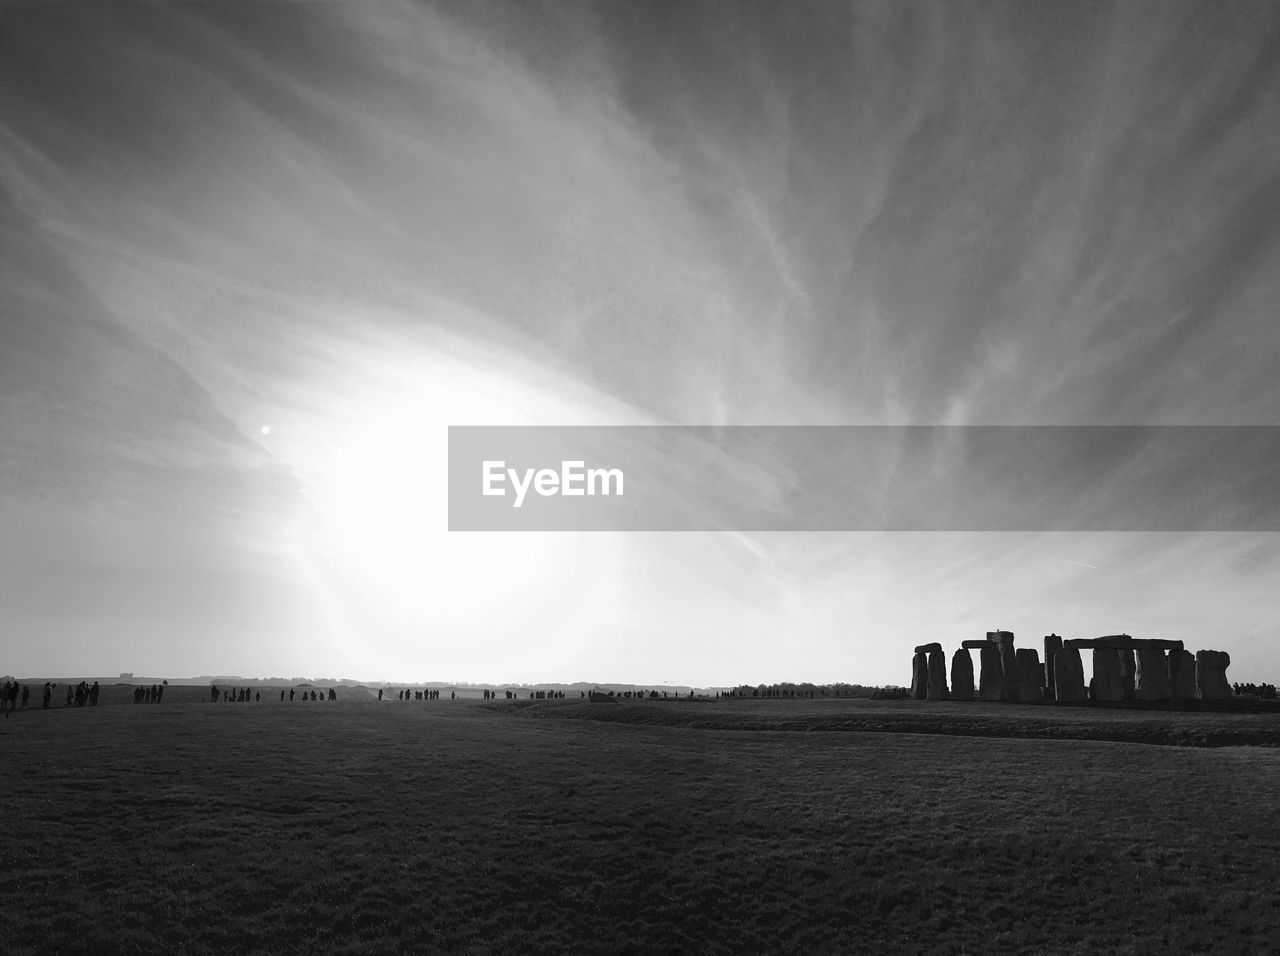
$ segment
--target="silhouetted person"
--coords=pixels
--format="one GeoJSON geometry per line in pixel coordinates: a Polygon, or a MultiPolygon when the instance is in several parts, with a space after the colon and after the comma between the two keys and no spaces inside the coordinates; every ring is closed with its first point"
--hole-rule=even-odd
{"type": "Polygon", "coordinates": [[[383,690],[380,688],[378,691],[377,698],[380,703],[383,699],[383,690]]]}
{"type": "Polygon", "coordinates": [[[42,703],[42,709],[47,710],[50,705],[52,694],[53,685],[46,681],[43,688],[42,703]]]}
{"type": "Polygon", "coordinates": [[[284,689],[281,689],[280,694],[280,700],[282,703],[285,699],[285,693],[284,689]]]}
{"type": "Polygon", "coordinates": [[[291,703],[295,697],[295,689],[290,689],[288,694],[288,698],[291,703]]]}

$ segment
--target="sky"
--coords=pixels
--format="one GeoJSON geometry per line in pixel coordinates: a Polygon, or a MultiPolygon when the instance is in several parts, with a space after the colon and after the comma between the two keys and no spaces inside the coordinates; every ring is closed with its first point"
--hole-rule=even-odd
{"type": "Polygon", "coordinates": [[[1280,6],[1269,2],[437,3],[400,2],[107,4],[71,2],[0,5],[0,671],[17,675],[230,674],[485,682],[588,681],[713,686],[780,681],[907,683],[913,645],[1013,629],[1020,645],[1122,632],[1230,652],[1232,680],[1280,679],[1280,537],[1274,532],[448,532],[448,425],[1280,425],[1280,6]]]}

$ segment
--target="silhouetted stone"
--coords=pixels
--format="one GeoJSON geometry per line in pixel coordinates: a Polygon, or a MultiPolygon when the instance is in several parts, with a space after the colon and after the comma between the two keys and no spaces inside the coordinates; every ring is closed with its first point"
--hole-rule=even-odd
{"type": "Polygon", "coordinates": [[[1015,650],[1012,641],[998,643],[1001,656],[1002,677],[1001,690],[1001,700],[1008,702],[1015,702],[1019,699],[1018,694],[1018,675],[1015,650]]]}
{"type": "Polygon", "coordinates": [[[965,649],[980,649],[992,643],[984,639],[985,640],[979,640],[975,639],[962,641],[961,647],[965,649]]]}
{"type": "Polygon", "coordinates": [[[913,659],[913,668],[911,690],[911,698],[917,700],[923,700],[927,698],[928,673],[928,656],[923,652],[915,652],[913,659]]]}
{"type": "Polygon", "coordinates": [[[1067,647],[1074,647],[1078,649],[1090,649],[1109,648],[1118,650],[1127,649],[1153,648],[1165,650],[1183,649],[1183,642],[1176,640],[1148,639],[1137,639],[1127,635],[1112,635],[1098,638],[1064,640],[1063,645],[1067,647]]]}
{"type": "Polygon", "coordinates": [[[1125,699],[1119,652],[1109,648],[1095,648],[1093,652],[1093,678],[1090,683],[1093,702],[1117,702],[1125,699]]]}
{"type": "Polygon", "coordinates": [[[1168,656],[1168,662],[1171,697],[1176,700],[1190,700],[1196,698],[1195,657],[1190,651],[1182,650],[1170,650],[1168,656]]]}
{"type": "Polygon", "coordinates": [[[1064,647],[1054,657],[1055,684],[1054,691],[1056,701],[1064,703],[1080,703],[1086,701],[1083,676],[1083,669],[1080,651],[1074,647],[1064,647]]]}
{"type": "Polygon", "coordinates": [[[974,675],[972,659],[969,650],[962,646],[953,655],[951,667],[951,692],[953,699],[968,701],[974,698],[974,675]]]}
{"type": "Polygon", "coordinates": [[[941,643],[935,642],[919,645],[914,648],[914,653],[922,653],[929,654],[938,651],[938,652],[942,651],[941,643]]]}
{"type": "Polygon", "coordinates": [[[1043,703],[1043,670],[1040,664],[1038,652],[1033,648],[1021,648],[1016,650],[1016,700],[1022,703],[1043,703]]]}
{"type": "Polygon", "coordinates": [[[1140,700],[1167,700],[1171,697],[1168,664],[1164,650],[1149,648],[1143,648],[1136,651],[1136,674],[1134,698],[1140,700]]]}
{"type": "Polygon", "coordinates": [[[1013,632],[1000,630],[1002,631],[986,632],[986,638],[988,642],[999,644],[1014,644],[1014,636],[1013,632]]]}
{"type": "Polygon", "coordinates": [[[1226,678],[1225,672],[1230,663],[1230,658],[1227,652],[1201,650],[1196,652],[1195,663],[1196,696],[1201,699],[1223,699],[1232,697],[1232,690],[1226,678]]]}
{"type": "Polygon", "coordinates": [[[1133,699],[1135,695],[1136,681],[1136,669],[1135,650],[1131,648],[1123,648],[1117,652],[1119,655],[1121,679],[1124,690],[1124,700],[1133,699]]]}
{"type": "Polygon", "coordinates": [[[999,646],[992,643],[980,648],[980,671],[979,696],[982,701],[1000,701],[1003,681],[1002,660],[999,646]]]}
{"type": "Polygon", "coordinates": [[[1056,677],[1054,668],[1056,656],[1063,649],[1063,639],[1055,634],[1044,636],[1044,661],[1045,681],[1050,693],[1055,689],[1056,677]]]}
{"type": "Polygon", "coordinates": [[[948,690],[946,678],[946,664],[944,652],[938,644],[937,649],[928,653],[927,658],[927,699],[932,700],[946,700],[948,696],[948,690]]]}

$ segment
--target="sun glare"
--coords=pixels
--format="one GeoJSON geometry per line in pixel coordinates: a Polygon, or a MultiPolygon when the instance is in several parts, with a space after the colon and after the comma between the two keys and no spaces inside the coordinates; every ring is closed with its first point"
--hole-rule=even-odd
{"type": "Polygon", "coordinates": [[[575,535],[523,533],[449,533],[448,526],[447,428],[451,424],[527,424],[540,417],[563,424],[564,405],[528,385],[436,360],[401,378],[410,384],[365,407],[334,431],[307,494],[306,516],[300,528],[299,549],[308,579],[321,600],[334,632],[350,638],[380,633],[394,641],[414,641],[419,653],[423,639],[439,638],[444,641],[469,633],[510,631],[534,619],[552,616],[563,597],[555,582],[573,578],[566,566],[581,563],[583,547],[599,548],[575,535]]]}

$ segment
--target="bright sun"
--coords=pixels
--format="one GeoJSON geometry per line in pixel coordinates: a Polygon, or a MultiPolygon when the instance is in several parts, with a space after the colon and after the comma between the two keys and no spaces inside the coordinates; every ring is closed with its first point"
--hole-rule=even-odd
{"type": "Polygon", "coordinates": [[[522,424],[538,419],[564,422],[568,409],[520,383],[480,374],[472,367],[427,361],[382,401],[364,405],[330,440],[307,491],[307,509],[299,530],[298,550],[314,594],[322,601],[334,633],[351,637],[378,632],[391,636],[390,651],[395,654],[397,643],[448,640],[473,632],[510,632],[564,608],[563,582],[579,577],[570,567],[586,563],[598,567],[602,541],[589,542],[582,535],[527,533],[450,533],[447,529],[447,429],[449,424],[522,424]]]}

